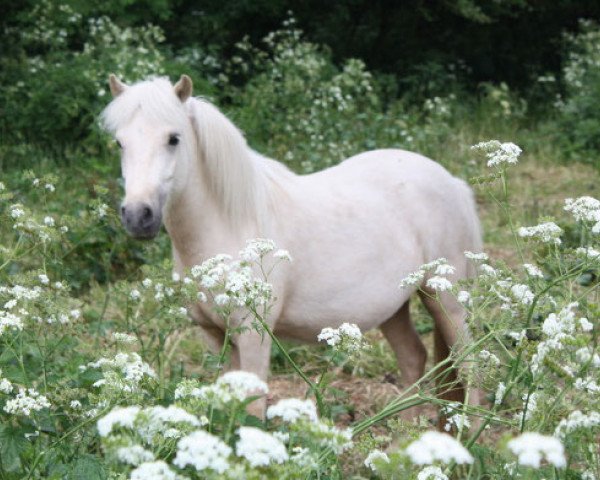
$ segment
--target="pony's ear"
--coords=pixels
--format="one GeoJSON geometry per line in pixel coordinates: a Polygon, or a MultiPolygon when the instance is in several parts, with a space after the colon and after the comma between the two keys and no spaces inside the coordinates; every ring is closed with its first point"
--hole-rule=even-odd
{"type": "Polygon", "coordinates": [[[174,89],[175,93],[181,102],[185,102],[192,94],[193,86],[191,78],[188,75],[182,74],[178,82],[174,85],[174,89]]]}
{"type": "Polygon", "coordinates": [[[114,74],[110,74],[109,77],[109,83],[110,89],[112,96],[116,98],[119,95],[128,88],[127,85],[120,81],[114,74]]]}

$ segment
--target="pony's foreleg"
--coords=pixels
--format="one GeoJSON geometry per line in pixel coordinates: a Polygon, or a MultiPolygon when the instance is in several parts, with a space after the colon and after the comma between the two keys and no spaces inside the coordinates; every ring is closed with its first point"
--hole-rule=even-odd
{"type": "MultiPolygon", "coordinates": [[[[234,336],[231,361],[232,369],[234,368],[256,374],[262,380],[266,382],[269,373],[271,348],[272,340],[266,333],[264,335],[254,330],[248,330],[234,336]]],[[[247,409],[249,413],[260,418],[264,418],[267,397],[263,396],[250,404],[247,409]]]]}
{"type": "MultiPolygon", "coordinates": [[[[410,390],[406,393],[415,393],[417,389],[410,389],[415,383],[423,375],[427,357],[427,351],[410,318],[409,305],[409,300],[398,311],[397,313],[381,325],[380,328],[394,352],[402,375],[402,379],[404,386],[410,390]]],[[[414,418],[420,414],[421,410],[416,406],[401,413],[402,418],[409,420],[414,418]]]]}

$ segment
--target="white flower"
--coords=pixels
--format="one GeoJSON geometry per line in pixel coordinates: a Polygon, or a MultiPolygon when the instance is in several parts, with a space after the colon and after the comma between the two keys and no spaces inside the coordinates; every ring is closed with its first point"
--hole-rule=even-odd
{"type": "Polygon", "coordinates": [[[44,186],[44,188],[50,192],[54,192],[55,191],[55,187],[54,185],[50,183],[46,183],[44,186]]]}
{"type": "Polygon", "coordinates": [[[368,455],[364,461],[364,465],[368,468],[375,472],[377,471],[377,465],[373,462],[381,462],[390,463],[390,460],[387,454],[379,450],[372,450],[368,455]]]}
{"type": "Polygon", "coordinates": [[[502,402],[504,398],[504,396],[506,392],[506,386],[503,382],[499,382],[495,393],[494,400],[494,404],[499,406],[502,402]]]}
{"type": "Polygon", "coordinates": [[[124,344],[134,344],[137,342],[137,338],[134,336],[126,333],[118,332],[114,332],[113,334],[113,338],[114,338],[116,342],[124,344]]]}
{"type": "Polygon", "coordinates": [[[353,444],[352,439],[352,429],[341,429],[335,426],[332,426],[322,421],[318,421],[302,425],[304,429],[313,436],[322,447],[330,448],[335,453],[339,455],[349,448],[351,448],[353,444]]]}
{"type": "Polygon", "coordinates": [[[446,423],[444,427],[445,431],[450,431],[453,426],[460,430],[469,429],[471,425],[467,415],[463,413],[457,411],[460,408],[461,404],[457,403],[450,403],[443,409],[447,416],[446,423]],[[457,413],[452,413],[456,411],[457,413]]]}
{"type": "Polygon", "coordinates": [[[3,377],[0,381],[0,392],[8,395],[9,394],[13,391],[13,386],[11,382],[7,379],[3,377]]]}
{"type": "Polygon", "coordinates": [[[528,238],[546,243],[552,243],[556,245],[561,244],[561,239],[559,238],[563,233],[562,229],[552,222],[547,222],[535,226],[519,228],[518,233],[519,237],[528,238]]]}
{"type": "Polygon", "coordinates": [[[523,266],[528,274],[529,276],[533,277],[544,278],[544,275],[541,269],[535,265],[531,264],[523,264],[523,266]]]}
{"type": "Polygon", "coordinates": [[[145,288],[149,288],[151,287],[153,283],[151,279],[149,278],[145,278],[142,282],[142,286],[145,288]]]}
{"type": "Polygon", "coordinates": [[[593,324],[586,318],[580,318],[579,320],[581,329],[585,332],[589,332],[589,331],[593,330],[593,324]]]}
{"type": "Polygon", "coordinates": [[[441,292],[449,290],[452,288],[452,283],[447,279],[443,277],[438,276],[434,276],[427,280],[426,285],[430,288],[436,291],[440,291],[441,292]]]}
{"type": "Polygon", "coordinates": [[[302,400],[294,398],[280,400],[277,404],[270,406],[267,410],[266,415],[269,420],[279,416],[285,423],[295,423],[302,418],[311,421],[318,421],[317,411],[314,403],[311,399],[302,400]]]}
{"type": "Polygon", "coordinates": [[[423,282],[426,271],[422,270],[418,270],[418,271],[410,273],[408,276],[401,280],[399,284],[399,288],[406,288],[410,286],[418,286],[423,282]]]}
{"type": "Polygon", "coordinates": [[[12,313],[5,311],[0,310],[0,337],[7,329],[16,330],[23,330],[24,327],[22,319],[18,316],[12,313]]]}
{"type": "Polygon", "coordinates": [[[473,458],[469,452],[456,440],[448,434],[431,431],[427,431],[419,439],[413,442],[406,448],[405,452],[409,457],[412,463],[420,465],[427,465],[439,461],[446,464],[453,461],[458,464],[473,463],[473,458]]]}
{"type": "Polygon", "coordinates": [[[70,407],[75,410],[78,409],[80,409],[82,406],[81,402],[77,400],[72,400],[70,403],[70,407]]]}
{"type": "Polygon", "coordinates": [[[441,471],[440,467],[434,466],[427,466],[419,472],[417,476],[417,480],[448,480],[448,477],[441,471]]]}
{"type": "Polygon", "coordinates": [[[485,362],[490,362],[492,365],[497,366],[500,364],[500,361],[496,355],[492,353],[487,350],[482,350],[479,354],[479,358],[480,358],[485,362]]]}
{"type": "Polygon", "coordinates": [[[581,256],[587,259],[588,260],[600,260],[600,251],[594,249],[590,247],[584,248],[585,247],[581,247],[576,249],[575,253],[577,254],[575,255],[581,256]]]}
{"type": "Polygon", "coordinates": [[[498,271],[491,266],[487,264],[482,264],[478,266],[481,273],[480,275],[486,277],[495,277],[498,275],[498,271]]]}
{"type": "Polygon", "coordinates": [[[131,445],[129,446],[117,448],[116,452],[116,456],[119,461],[133,466],[137,466],[145,462],[149,462],[155,460],[154,454],[151,452],[145,449],[140,445],[131,445]]]}
{"type": "Polygon", "coordinates": [[[566,461],[564,448],[560,440],[554,437],[545,436],[535,432],[525,432],[520,436],[509,441],[507,445],[511,452],[518,456],[518,461],[521,465],[530,466],[534,468],[539,468],[542,458],[545,458],[548,462],[556,467],[561,468],[566,466],[566,461]]]}
{"type": "Polygon", "coordinates": [[[228,458],[232,451],[230,447],[214,435],[201,430],[198,430],[182,438],[177,445],[177,453],[175,458],[172,463],[182,469],[189,465],[193,467],[198,471],[210,469],[218,473],[224,473],[229,467],[228,458]]]}
{"type": "Polygon", "coordinates": [[[574,200],[570,198],[565,199],[565,211],[571,212],[577,221],[581,221],[595,223],[600,223],[600,201],[590,196],[583,196],[574,200]]]}
{"type": "Polygon", "coordinates": [[[97,428],[100,436],[105,437],[110,434],[115,426],[129,428],[133,428],[136,417],[140,410],[140,407],[136,406],[130,406],[128,407],[117,407],[112,410],[97,422],[97,428]]]}
{"type": "Polygon", "coordinates": [[[140,299],[141,295],[141,293],[136,289],[132,289],[130,293],[130,298],[135,301],[140,299]]]}
{"type": "Polygon", "coordinates": [[[488,160],[486,165],[489,167],[505,164],[514,164],[518,163],[518,158],[522,152],[521,148],[514,144],[509,142],[505,143],[501,143],[495,140],[485,142],[481,142],[471,147],[471,149],[483,152],[488,160]]]}
{"type": "Polygon", "coordinates": [[[276,463],[280,464],[288,460],[289,457],[284,444],[272,435],[257,428],[251,427],[241,427],[238,431],[240,439],[236,444],[236,452],[237,456],[245,458],[252,467],[256,467],[267,466],[272,463],[276,463]]]}
{"type": "Polygon", "coordinates": [[[570,433],[579,429],[589,429],[600,426],[600,412],[594,411],[589,414],[585,414],[578,410],[572,412],[567,418],[561,420],[555,430],[554,436],[561,438],[565,438],[570,433]]]}
{"type": "Polygon", "coordinates": [[[475,253],[468,251],[464,251],[464,254],[466,258],[474,261],[485,261],[489,260],[489,256],[485,253],[475,253]]]}
{"type": "Polygon", "coordinates": [[[44,274],[40,274],[39,276],[38,274],[38,278],[41,284],[42,283],[43,285],[47,285],[49,284],[49,280],[48,276],[44,274]]]}
{"type": "Polygon", "coordinates": [[[18,205],[14,205],[10,207],[10,214],[12,218],[16,219],[20,218],[25,215],[25,211],[18,205]]]}
{"type": "Polygon", "coordinates": [[[239,400],[243,400],[251,395],[263,395],[268,393],[268,385],[256,375],[252,373],[239,370],[240,371],[230,371],[221,376],[216,382],[217,385],[226,385],[231,389],[231,393],[239,400]]]}
{"type": "Polygon", "coordinates": [[[131,472],[130,480],[179,480],[181,477],[171,470],[165,462],[160,460],[158,461],[143,463],[131,472]]]}
{"type": "Polygon", "coordinates": [[[513,298],[524,305],[531,305],[535,297],[527,285],[523,284],[516,284],[511,287],[510,291],[513,298]]]}
{"type": "Polygon", "coordinates": [[[50,216],[46,216],[44,219],[44,224],[49,227],[53,227],[55,226],[55,222],[53,218],[50,216]]]}
{"type": "Polygon", "coordinates": [[[292,258],[288,251],[287,250],[279,249],[273,255],[274,258],[289,261],[287,262],[292,262],[292,258]]]}
{"type": "Polygon", "coordinates": [[[462,305],[467,307],[472,305],[472,300],[471,296],[469,292],[464,290],[462,290],[457,293],[457,301],[462,304],[462,305]]]}
{"type": "Polygon", "coordinates": [[[15,398],[7,401],[4,407],[4,411],[10,414],[30,416],[32,411],[39,411],[45,408],[50,408],[51,405],[47,398],[32,388],[26,389],[21,388],[15,398]]]}
{"type": "Polygon", "coordinates": [[[365,346],[360,329],[357,325],[348,323],[343,323],[339,328],[335,329],[328,327],[324,328],[317,337],[318,341],[324,341],[338,351],[350,354],[358,351],[365,346]]]}

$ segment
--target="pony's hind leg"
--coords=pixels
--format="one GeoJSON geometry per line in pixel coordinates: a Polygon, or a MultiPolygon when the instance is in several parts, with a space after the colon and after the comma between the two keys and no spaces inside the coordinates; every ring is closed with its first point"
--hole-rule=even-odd
{"type": "MultiPolygon", "coordinates": [[[[398,311],[397,313],[381,325],[380,328],[394,352],[402,375],[403,384],[410,389],[423,375],[427,357],[427,351],[410,318],[409,305],[409,300],[398,311]]],[[[419,407],[415,407],[402,412],[401,416],[406,420],[414,418],[420,413],[419,407]]],[[[413,388],[411,393],[417,392],[413,388]]]]}
{"type": "MultiPolygon", "coordinates": [[[[452,348],[459,349],[466,347],[471,342],[471,338],[466,321],[465,310],[449,292],[437,292],[424,288],[420,295],[424,305],[433,318],[434,322],[434,347],[436,364],[445,360],[449,357],[452,348]]],[[[469,378],[468,363],[455,367],[449,366],[437,373],[438,395],[442,399],[454,402],[464,402],[466,395],[465,387],[458,379],[460,371],[463,380],[469,378]]],[[[479,406],[481,399],[479,390],[471,385],[468,392],[468,405],[479,406]]],[[[440,416],[440,423],[445,422],[440,416]]]]}

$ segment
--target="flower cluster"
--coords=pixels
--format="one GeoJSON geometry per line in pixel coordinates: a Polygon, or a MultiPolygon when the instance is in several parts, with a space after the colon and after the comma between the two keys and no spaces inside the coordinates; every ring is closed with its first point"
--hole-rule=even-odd
{"type": "Polygon", "coordinates": [[[569,212],[571,212],[575,219],[580,222],[585,222],[592,225],[592,233],[596,234],[600,234],[600,201],[590,196],[585,196],[575,199],[567,198],[565,201],[565,205],[564,209],[569,212]]]}
{"type": "MultiPolygon", "coordinates": [[[[246,248],[239,252],[240,260],[235,260],[230,255],[220,254],[205,261],[200,265],[192,267],[191,272],[192,277],[198,280],[201,287],[211,294],[215,304],[226,312],[242,307],[265,305],[272,299],[272,286],[264,279],[257,278],[256,271],[270,272],[277,262],[284,260],[291,261],[291,257],[286,250],[277,250],[274,241],[266,239],[254,239],[248,241],[246,248]],[[266,256],[271,253],[274,260],[274,265],[268,266],[266,256]]],[[[206,294],[201,291],[199,299],[206,300],[206,294]]]]}
{"type": "Polygon", "coordinates": [[[452,289],[452,284],[448,279],[443,276],[447,275],[451,275],[455,273],[455,267],[448,264],[446,258],[440,258],[420,266],[419,269],[411,273],[400,282],[399,288],[407,288],[413,286],[421,287],[426,276],[430,271],[434,275],[427,279],[426,286],[430,289],[436,291],[446,291],[452,289]]]}
{"type": "Polygon", "coordinates": [[[525,432],[520,436],[509,441],[507,445],[510,450],[517,456],[520,464],[535,468],[539,468],[543,458],[556,467],[561,468],[566,466],[566,460],[564,452],[564,448],[560,441],[554,437],[545,436],[535,432],[525,432]]]}
{"type": "Polygon", "coordinates": [[[487,165],[488,167],[509,165],[518,163],[519,157],[522,152],[521,148],[513,143],[502,143],[496,140],[493,140],[485,142],[481,142],[471,147],[474,150],[484,153],[487,159],[487,165]]]}
{"type": "Polygon", "coordinates": [[[329,327],[324,328],[317,337],[318,341],[322,341],[326,343],[337,351],[349,354],[357,353],[366,346],[361,332],[357,325],[348,323],[344,323],[336,329],[329,327]]]}
{"type": "Polygon", "coordinates": [[[198,399],[205,404],[209,404],[215,406],[223,406],[233,402],[242,402],[250,396],[259,395],[257,396],[268,394],[268,388],[267,384],[252,373],[243,371],[229,371],[217,379],[215,383],[203,386],[199,386],[192,382],[182,382],[175,391],[175,399],[180,399],[193,398],[198,399]]]}

